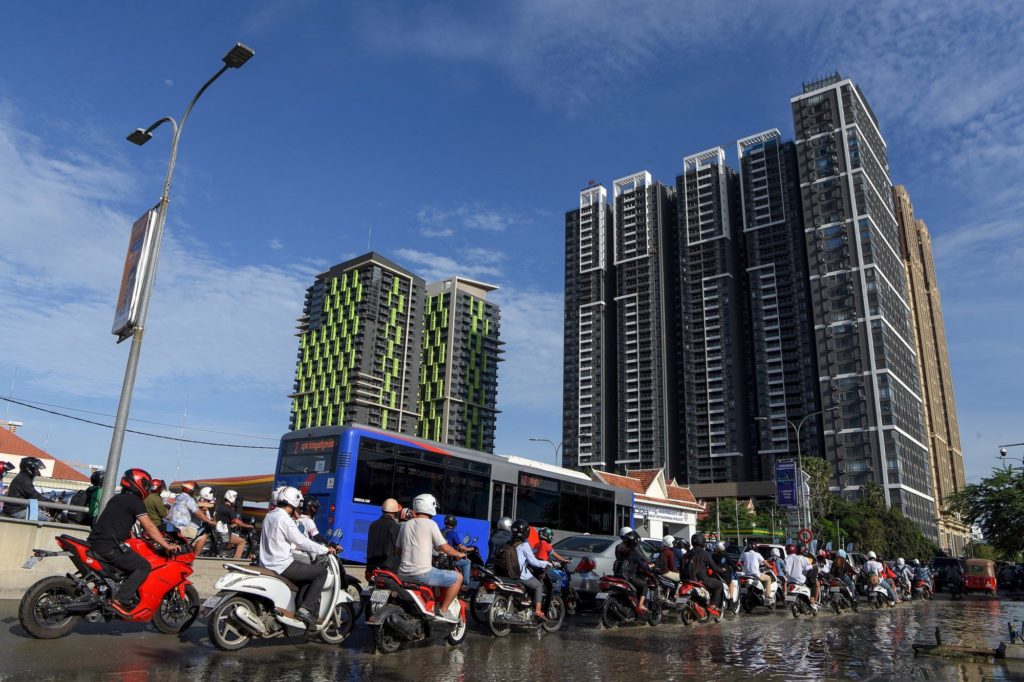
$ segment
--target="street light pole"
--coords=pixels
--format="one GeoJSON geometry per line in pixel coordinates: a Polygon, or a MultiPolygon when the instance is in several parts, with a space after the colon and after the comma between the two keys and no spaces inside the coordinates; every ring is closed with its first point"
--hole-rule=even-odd
{"type": "Polygon", "coordinates": [[[560,442],[556,445],[552,440],[544,438],[537,438],[531,437],[528,441],[539,442],[547,442],[553,447],[554,451],[554,463],[556,466],[560,466],[558,459],[558,454],[563,444],[564,443],[560,442]]]}
{"type": "Polygon", "coordinates": [[[170,123],[173,130],[172,146],[164,185],[157,211],[157,219],[154,229],[151,262],[145,273],[138,303],[137,317],[132,333],[132,339],[110,445],[101,495],[100,505],[101,511],[113,494],[117,476],[136,375],[150,299],[152,292],[169,202],[169,193],[182,130],[195,104],[211,84],[230,68],[239,68],[254,55],[254,51],[239,42],[223,58],[224,66],[201,87],[192,99],[178,124],[172,117],[161,118],[146,129],[136,129],[126,139],[140,146],[149,141],[154,130],[164,123],[170,123]]]}

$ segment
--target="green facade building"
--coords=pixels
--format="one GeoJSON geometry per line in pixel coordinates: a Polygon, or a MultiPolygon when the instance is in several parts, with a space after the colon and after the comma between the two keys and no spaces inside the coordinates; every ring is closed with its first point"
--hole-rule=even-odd
{"type": "Polygon", "coordinates": [[[427,285],[423,317],[422,348],[419,383],[419,419],[417,435],[431,440],[492,453],[494,449],[497,383],[497,370],[502,351],[499,336],[499,306],[486,300],[486,294],[498,287],[463,278],[455,277],[427,285]]]}
{"type": "Polygon", "coordinates": [[[290,420],[291,430],[319,426],[361,423],[411,435],[416,433],[419,413],[417,403],[420,368],[421,328],[424,294],[424,280],[378,254],[371,252],[338,265],[319,275],[306,293],[303,315],[298,321],[299,346],[290,420]]]}

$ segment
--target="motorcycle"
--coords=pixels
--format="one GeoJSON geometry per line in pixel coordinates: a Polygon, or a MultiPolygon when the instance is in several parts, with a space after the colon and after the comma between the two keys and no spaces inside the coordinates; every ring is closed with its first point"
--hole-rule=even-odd
{"type": "Polygon", "coordinates": [[[710,592],[701,581],[684,579],[680,584],[675,597],[675,603],[680,612],[680,619],[685,626],[695,622],[706,622],[711,620],[717,623],[721,620],[721,612],[710,604],[710,592]]]}
{"type": "Polygon", "coordinates": [[[758,576],[742,575],[739,577],[740,595],[740,603],[744,611],[749,614],[753,612],[754,608],[759,606],[767,609],[772,613],[775,609],[775,602],[774,595],[770,596],[766,594],[763,584],[758,576]]]}
{"type": "Polygon", "coordinates": [[[487,626],[492,635],[499,637],[507,636],[513,627],[541,628],[547,632],[557,632],[563,624],[566,609],[563,600],[557,593],[557,588],[546,571],[537,569],[533,574],[542,581],[544,592],[542,607],[546,618],[540,621],[535,614],[532,593],[519,581],[497,577],[492,573],[486,576],[488,592],[493,593],[493,600],[487,614],[487,626]]]}
{"type": "Polygon", "coordinates": [[[951,599],[956,600],[963,599],[966,593],[964,585],[963,579],[951,580],[947,581],[947,586],[949,590],[951,599]]]}
{"type": "Polygon", "coordinates": [[[878,583],[870,586],[867,595],[868,602],[876,609],[880,609],[884,605],[895,606],[895,602],[891,601],[888,592],[879,580],[878,583]]]}
{"type": "MultiPolygon", "coordinates": [[[[153,568],[138,590],[139,601],[127,616],[114,609],[110,603],[127,574],[97,556],[88,542],[68,535],[59,535],[55,540],[62,551],[35,549],[22,568],[30,569],[44,558],[68,556],[77,571],[66,575],[43,578],[31,586],[22,597],[19,608],[19,622],[26,632],[39,639],[54,639],[67,635],[83,618],[89,623],[108,622],[115,619],[130,622],[151,622],[158,631],[164,634],[178,634],[191,626],[199,613],[200,595],[187,577],[193,572],[194,553],[189,552],[169,555],[146,538],[131,537],[124,544],[148,561],[153,568]]],[[[167,539],[187,548],[187,541],[172,527],[165,527],[164,534],[167,539]]]]}
{"type": "MultiPolygon", "coordinates": [[[[210,640],[219,649],[233,651],[243,648],[254,639],[267,639],[296,636],[305,632],[328,644],[341,644],[351,634],[356,616],[355,604],[351,595],[347,592],[340,562],[332,553],[317,556],[312,563],[326,566],[327,578],[321,593],[317,623],[309,627],[295,617],[298,586],[271,570],[257,566],[223,565],[228,572],[215,583],[217,593],[203,603],[202,614],[206,618],[210,640]]],[[[341,539],[341,530],[328,536],[333,540],[341,539]]]]}
{"type": "MultiPolygon", "coordinates": [[[[226,542],[222,542],[213,524],[202,524],[196,538],[206,536],[207,540],[200,555],[203,558],[218,558],[233,559],[235,550],[226,542]]],[[[241,558],[248,558],[253,565],[258,564],[259,546],[259,532],[253,528],[237,529],[233,528],[231,532],[246,542],[241,558]]],[[[252,526],[255,521],[255,517],[250,517],[247,522],[252,526]]]]}
{"type": "Polygon", "coordinates": [[[599,583],[600,592],[596,596],[596,605],[600,613],[600,623],[608,629],[635,622],[645,622],[652,626],[658,625],[662,618],[662,609],[656,593],[656,586],[648,582],[646,600],[649,606],[647,616],[638,615],[639,598],[633,585],[625,579],[607,575],[601,577],[599,583]]]}
{"type": "Polygon", "coordinates": [[[438,620],[435,616],[435,609],[439,601],[439,596],[433,587],[409,582],[403,582],[396,573],[383,569],[377,569],[372,575],[375,589],[371,592],[367,624],[371,627],[375,649],[379,653],[392,653],[398,650],[404,641],[421,641],[442,634],[449,645],[458,645],[465,639],[468,629],[466,621],[466,603],[460,598],[452,603],[458,610],[458,621],[453,624],[438,620]]]}
{"type": "Polygon", "coordinates": [[[913,599],[931,600],[933,596],[931,581],[918,578],[915,578],[913,589],[913,599]]]}
{"type": "Polygon", "coordinates": [[[787,588],[786,597],[786,603],[789,604],[791,612],[794,618],[804,615],[816,616],[818,611],[819,606],[811,601],[811,589],[806,585],[802,585],[794,583],[790,583],[787,588]]]}
{"type": "Polygon", "coordinates": [[[836,614],[840,614],[844,609],[851,609],[856,613],[859,609],[859,599],[849,588],[845,582],[836,577],[828,576],[824,577],[819,589],[827,591],[829,598],[829,602],[833,610],[836,614]]]}
{"type": "Polygon", "coordinates": [[[572,587],[571,582],[573,573],[569,568],[568,562],[552,562],[552,567],[548,569],[555,585],[555,593],[561,597],[565,607],[565,615],[574,616],[579,608],[579,597],[577,591],[572,587]]]}

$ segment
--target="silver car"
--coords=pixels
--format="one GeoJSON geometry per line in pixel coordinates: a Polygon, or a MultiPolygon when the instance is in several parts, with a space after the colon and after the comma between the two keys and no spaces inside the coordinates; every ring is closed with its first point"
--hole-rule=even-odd
{"type": "MultiPolygon", "coordinates": [[[[577,592],[582,602],[589,606],[593,604],[596,594],[600,591],[599,584],[601,576],[613,574],[616,547],[622,542],[618,536],[590,535],[577,535],[564,538],[553,546],[554,551],[567,560],[569,568],[572,573],[571,585],[577,592]]],[[[657,547],[650,542],[642,541],[640,546],[644,554],[653,560],[659,551],[657,547]]]]}

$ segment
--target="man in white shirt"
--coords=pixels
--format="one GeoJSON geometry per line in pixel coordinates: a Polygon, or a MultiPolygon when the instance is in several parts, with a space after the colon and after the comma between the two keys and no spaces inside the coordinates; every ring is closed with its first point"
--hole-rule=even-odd
{"type": "Polygon", "coordinates": [[[400,579],[420,584],[443,588],[442,599],[436,618],[444,622],[455,623],[459,621],[459,606],[456,599],[462,584],[462,575],[458,572],[433,568],[432,559],[434,550],[456,558],[466,558],[465,554],[450,546],[445,540],[433,518],[438,512],[436,499],[430,494],[420,494],[413,499],[414,518],[402,524],[398,537],[396,552],[401,557],[398,572],[400,579]]]}
{"type": "Polygon", "coordinates": [[[869,551],[867,555],[868,559],[863,568],[865,575],[869,576],[869,581],[872,575],[877,576],[879,584],[885,589],[890,600],[894,604],[898,602],[898,597],[889,582],[883,578],[884,567],[877,559],[875,552],[869,551]]]}
{"type": "Polygon", "coordinates": [[[806,585],[806,575],[810,568],[810,566],[806,558],[800,553],[795,545],[791,544],[786,547],[787,553],[787,557],[785,561],[785,568],[786,578],[788,582],[802,585],[806,585]]]}
{"type": "Polygon", "coordinates": [[[302,497],[300,492],[292,487],[287,487],[278,492],[277,507],[264,518],[261,536],[261,549],[259,559],[262,566],[275,572],[299,586],[296,617],[309,627],[316,623],[319,612],[319,599],[328,575],[325,566],[296,561],[292,555],[292,547],[318,556],[335,550],[313,541],[300,532],[293,517],[301,505],[302,497]]]}
{"type": "Polygon", "coordinates": [[[754,576],[758,578],[762,584],[765,591],[765,595],[768,600],[774,601],[775,591],[774,583],[762,555],[755,548],[757,544],[753,541],[748,541],[747,549],[739,556],[739,561],[744,574],[748,576],[754,576]]]}

